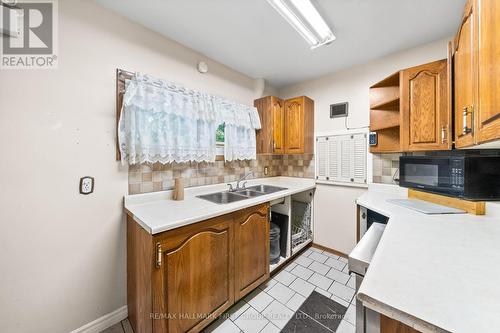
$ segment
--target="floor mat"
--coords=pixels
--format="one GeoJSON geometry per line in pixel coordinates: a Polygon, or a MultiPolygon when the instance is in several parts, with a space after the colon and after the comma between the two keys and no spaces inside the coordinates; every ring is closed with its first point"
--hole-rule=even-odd
{"type": "Polygon", "coordinates": [[[346,307],[319,293],[314,291],[304,302],[281,332],[292,333],[312,332],[323,333],[330,333],[336,331],[347,310],[346,307]]]}

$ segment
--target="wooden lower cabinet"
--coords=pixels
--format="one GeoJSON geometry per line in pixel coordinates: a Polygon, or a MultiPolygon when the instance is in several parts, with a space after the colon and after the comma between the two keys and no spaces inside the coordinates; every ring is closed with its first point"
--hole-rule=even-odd
{"type": "Polygon", "coordinates": [[[413,328],[402,323],[398,321],[383,315],[380,315],[380,333],[420,333],[420,331],[418,331],[413,328]]]}
{"type": "Polygon", "coordinates": [[[237,299],[243,297],[269,278],[269,252],[270,248],[269,237],[269,209],[265,206],[259,206],[258,209],[252,207],[235,213],[235,275],[235,291],[237,299]]]}
{"type": "Polygon", "coordinates": [[[208,317],[220,315],[234,303],[234,253],[232,249],[234,245],[234,227],[232,215],[222,217],[211,220],[177,231],[168,232],[156,238],[155,246],[161,254],[155,258],[162,261],[154,264],[157,268],[153,269],[152,280],[153,312],[164,316],[171,316],[170,320],[153,320],[153,332],[159,332],[180,333],[185,332],[197,332],[206,325],[208,317]]]}
{"type": "Polygon", "coordinates": [[[236,212],[168,231],[155,235],[151,235],[136,223],[132,218],[128,216],[127,247],[127,272],[129,319],[135,332],[148,333],[168,333],[199,332],[225,311],[238,300],[269,278],[269,204],[263,204],[236,212]]]}

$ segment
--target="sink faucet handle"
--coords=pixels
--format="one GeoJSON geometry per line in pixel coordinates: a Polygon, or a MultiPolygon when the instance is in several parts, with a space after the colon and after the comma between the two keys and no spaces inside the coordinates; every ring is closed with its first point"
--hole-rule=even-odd
{"type": "Polygon", "coordinates": [[[242,189],[246,189],[247,180],[246,182],[245,180],[242,184],[242,189]]]}
{"type": "Polygon", "coordinates": [[[226,184],[229,186],[229,192],[233,192],[234,190],[233,185],[230,183],[226,184]]]}

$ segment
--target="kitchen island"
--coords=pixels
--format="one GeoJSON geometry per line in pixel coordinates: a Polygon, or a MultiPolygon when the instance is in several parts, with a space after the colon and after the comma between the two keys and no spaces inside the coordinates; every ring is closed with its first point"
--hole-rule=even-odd
{"type": "Polygon", "coordinates": [[[466,214],[427,215],[389,203],[387,199],[399,199],[408,198],[405,190],[401,188],[381,185],[370,185],[369,191],[358,198],[357,204],[389,217],[389,221],[357,295],[365,306],[422,332],[498,332],[500,325],[500,286],[496,278],[500,273],[500,269],[497,264],[500,260],[500,203],[487,203],[485,217],[466,214]]]}

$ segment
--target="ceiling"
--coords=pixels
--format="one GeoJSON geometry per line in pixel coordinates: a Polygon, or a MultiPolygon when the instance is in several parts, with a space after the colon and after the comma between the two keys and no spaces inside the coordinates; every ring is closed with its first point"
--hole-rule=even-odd
{"type": "Polygon", "coordinates": [[[113,10],[124,16],[253,78],[263,78],[276,88],[320,76],[372,60],[397,51],[454,35],[459,25],[465,0],[312,0],[337,37],[332,44],[312,50],[297,32],[264,0],[149,0],[145,1],[129,0],[96,0],[100,4],[113,10]]]}

